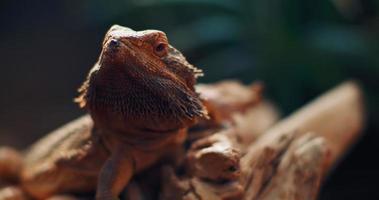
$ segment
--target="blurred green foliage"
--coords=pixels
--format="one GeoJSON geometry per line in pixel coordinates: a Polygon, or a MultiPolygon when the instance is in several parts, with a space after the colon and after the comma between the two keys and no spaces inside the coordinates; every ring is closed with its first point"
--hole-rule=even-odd
{"type": "MultiPolygon", "coordinates": [[[[340,82],[345,79],[356,78],[367,84],[368,89],[378,87],[379,61],[378,19],[371,15],[372,11],[379,9],[378,3],[349,3],[354,0],[331,1],[309,1],[267,0],[263,1],[251,0],[137,0],[133,1],[117,0],[112,3],[100,0],[92,0],[91,4],[83,2],[83,8],[86,12],[89,23],[98,25],[108,26],[113,23],[117,23],[128,26],[138,30],[149,28],[160,29],[166,32],[174,45],[185,52],[190,60],[205,70],[206,76],[203,80],[207,82],[227,78],[237,78],[246,81],[257,79],[265,80],[269,94],[284,105],[284,111],[291,111],[300,104],[324,90],[340,82]],[[360,8],[352,8],[348,6],[355,6],[360,8]]],[[[379,100],[373,89],[373,98],[379,100]]]]}
{"type": "Polygon", "coordinates": [[[368,99],[372,113],[379,113],[379,94],[377,90],[379,86],[379,19],[376,14],[379,9],[379,1],[333,0],[312,1],[308,0],[169,0],[156,1],[152,0],[136,0],[132,1],[116,0],[111,3],[100,0],[82,1],[82,8],[79,12],[84,12],[86,22],[98,26],[109,27],[113,22],[131,27],[137,30],[149,28],[158,29],[165,31],[174,45],[185,53],[189,60],[205,70],[207,76],[201,81],[209,82],[227,78],[234,78],[249,82],[256,79],[262,80],[266,83],[268,95],[278,102],[285,113],[290,112],[316,95],[346,79],[354,78],[360,81],[368,94],[368,99]]]}

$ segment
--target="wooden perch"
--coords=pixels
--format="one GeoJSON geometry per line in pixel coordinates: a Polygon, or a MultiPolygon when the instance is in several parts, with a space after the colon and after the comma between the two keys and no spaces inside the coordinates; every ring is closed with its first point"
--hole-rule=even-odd
{"type": "MultiPolygon", "coordinates": [[[[281,121],[260,136],[249,145],[240,161],[240,179],[223,182],[218,182],[194,176],[185,176],[180,178],[174,173],[169,174],[172,182],[166,180],[163,185],[164,191],[172,193],[179,191],[182,193],[176,193],[176,199],[182,199],[197,200],[201,199],[214,200],[230,200],[234,199],[255,200],[284,199],[289,200],[316,199],[319,187],[325,174],[356,140],[363,126],[364,117],[362,97],[359,87],[353,82],[347,82],[338,87],[305,106],[298,111],[281,121]],[[180,186],[181,190],[176,189],[180,186]]],[[[201,152],[201,148],[196,150],[201,152]]],[[[202,175],[207,173],[202,171],[202,175]]]]}
{"type": "Polygon", "coordinates": [[[284,199],[288,200],[305,199],[316,199],[318,190],[322,178],[324,165],[328,155],[328,151],[323,138],[314,136],[316,134],[308,134],[295,139],[295,134],[285,134],[263,147],[252,148],[246,156],[241,160],[242,170],[241,183],[245,190],[244,200],[263,199],[284,199]]]}
{"type": "MultiPolygon", "coordinates": [[[[291,144],[288,149],[282,156],[281,160],[276,169],[274,176],[273,176],[257,199],[263,200],[284,199],[304,199],[311,200],[316,198],[323,173],[322,169],[326,160],[327,152],[326,146],[323,138],[319,137],[314,137],[311,133],[300,138],[291,144]]],[[[249,192],[245,194],[245,199],[253,199],[248,197],[249,192]]]]}
{"type": "Polygon", "coordinates": [[[217,133],[208,137],[199,140],[194,143],[190,149],[187,154],[187,166],[189,170],[193,176],[211,181],[229,181],[238,179],[240,175],[239,168],[240,153],[236,147],[235,149],[235,141],[233,141],[233,138],[227,137],[235,131],[231,129],[217,133]]]}
{"type": "Polygon", "coordinates": [[[280,115],[276,107],[271,103],[267,101],[261,101],[261,102],[247,109],[243,112],[237,112],[232,115],[232,121],[234,126],[237,131],[235,132],[240,140],[240,145],[243,149],[250,145],[254,141],[260,136],[264,133],[278,121],[280,115]]]}
{"type": "Polygon", "coordinates": [[[246,191],[246,195],[245,199],[259,199],[260,194],[264,195],[276,191],[286,194],[284,199],[312,199],[316,198],[318,187],[308,187],[309,191],[305,191],[300,198],[299,196],[304,187],[299,187],[304,180],[304,175],[291,173],[290,168],[309,169],[313,169],[311,180],[314,181],[309,185],[318,186],[324,173],[340,158],[350,145],[355,141],[362,129],[364,119],[362,99],[359,87],[354,82],[347,82],[322,96],[304,107],[276,125],[269,130],[252,145],[245,156],[241,159],[242,173],[247,176],[241,176],[241,181],[246,191]],[[304,145],[309,150],[304,152],[301,156],[297,155],[291,155],[290,150],[298,138],[310,131],[314,132],[320,139],[325,141],[325,146],[322,141],[317,145],[311,141],[304,145]],[[293,157],[294,161],[288,162],[287,173],[281,173],[277,166],[283,166],[287,156],[293,157]],[[311,157],[318,154],[319,156],[313,158],[314,162],[301,162],[302,157],[311,157]],[[275,180],[282,180],[282,182],[288,184],[278,185],[274,185],[275,180]],[[296,190],[286,190],[282,187],[292,187],[296,190]],[[281,156],[280,161],[276,161],[276,167],[273,161],[281,156]],[[297,180],[297,182],[289,182],[291,178],[297,180]],[[275,169],[276,173],[271,172],[275,169]]]}
{"type": "Polygon", "coordinates": [[[263,84],[259,82],[255,82],[248,86],[245,86],[239,82],[234,80],[229,80],[211,84],[198,84],[196,87],[196,91],[200,93],[201,97],[207,101],[205,106],[210,106],[212,107],[207,107],[211,113],[216,110],[217,114],[217,118],[220,120],[227,120],[231,118],[232,114],[238,112],[242,112],[256,104],[260,102],[262,97],[263,88],[263,84]]]}
{"type": "Polygon", "coordinates": [[[330,161],[327,167],[332,166],[346,151],[353,143],[355,143],[363,128],[365,116],[364,113],[363,99],[360,88],[355,82],[350,81],[344,83],[320,97],[313,101],[296,112],[283,120],[268,131],[260,138],[260,142],[254,145],[263,145],[268,142],[271,142],[271,138],[280,137],[284,133],[295,132],[302,134],[309,132],[314,132],[324,138],[330,151],[330,161]]]}

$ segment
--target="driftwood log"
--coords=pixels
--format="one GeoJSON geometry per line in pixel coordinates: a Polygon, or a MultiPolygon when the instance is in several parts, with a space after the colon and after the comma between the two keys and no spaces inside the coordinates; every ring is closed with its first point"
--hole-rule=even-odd
{"type": "MultiPolygon", "coordinates": [[[[261,131],[254,131],[254,115],[248,112],[249,108],[245,108],[240,112],[235,112],[230,116],[223,114],[222,118],[226,118],[235,125],[204,137],[193,142],[186,155],[187,161],[183,165],[188,168],[187,173],[178,173],[174,167],[169,166],[163,167],[162,186],[160,196],[162,200],[176,200],[180,199],[191,200],[230,200],[234,199],[257,200],[285,199],[290,200],[316,199],[321,184],[325,176],[345,153],[350,146],[357,140],[363,127],[364,119],[364,112],[362,96],[360,89],[355,82],[346,82],[315,100],[279,122],[272,126],[270,125],[277,120],[277,112],[264,101],[254,106],[263,108],[260,116],[267,119],[270,115],[269,122],[258,121],[267,126],[262,125],[261,131]]],[[[229,111],[234,109],[228,107],[229,111]]]]}
{"type": "MultiPolygon", "coordinates": [[[[364,123],[364,112],[362,94],[357,84],[353,82],[344,83],[301,108],[296,112],[279,121],[279,113],[273,104],[262,98],[262,84],[258,83],[246,86],[234,81],[226,81],[215,84],[207,85],[200,85],[198,89],[205,100],[213,120],[200,122],[197,126],[190,129],[186,143],[160,164],[136,176],[125,190],[122,196],[123,200],[258,200],[309,200],[316,199],[324,178],[359,137],[364,123]]],[[[63,195],[49,200],[75,200],[79,198],[63,195]]],[[[11,174],[19,167],[14,164],[14,169],[0,169],[0,174],[11,174]]],[[[8,194],[22,192],[16,188],[11,186],[7,190],[8,194]]],[[[93,199],[91,194],[78,199],[93,199]]],[[[10,156],[13,152],[9,151],[1,156],[10,156]]]]}

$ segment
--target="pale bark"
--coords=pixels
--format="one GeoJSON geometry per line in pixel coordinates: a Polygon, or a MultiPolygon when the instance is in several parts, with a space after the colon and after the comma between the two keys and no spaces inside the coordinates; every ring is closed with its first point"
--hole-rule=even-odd
{"type": "MultiPolygon", "coordinates": [[[[233,199],[256,200],[282,199],[291,200],[316,199],[320,185],[325,175],[356,141],[362,131],[364,120],[364,113],[362,97],[359,87],[353,82],[346,82],[303,107],[293,114],[276,124],[263,134],[252,137],[248,143],[253,142],[246,148],[242,148],[242,140],[240,148],[232,142],[223,144],[233,144],[229,146],[245,151],[240,161],[240,176],[238,180],[231,179],[225,183],[193,176],[178,178],[174,172],[170,174],[172,182],[166,180],[164,187],[172,193],[178,192],[176,198],[193,200],[203,199],[210,200],[233,199]],[[173,188],[180,186],[180,190],[173,188]]],[[[236,138],[242,139],[236,133],[236,138]]],[[[202,175],[208,173],[202,171],[202,175]]]]}

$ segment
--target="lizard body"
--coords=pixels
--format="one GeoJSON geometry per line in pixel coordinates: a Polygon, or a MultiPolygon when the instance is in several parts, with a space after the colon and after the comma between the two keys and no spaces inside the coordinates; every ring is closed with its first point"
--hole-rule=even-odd
{"type": "Polygon", "coordinates": [[[197,77],[201,75],[201,71],[188,63],[182,54],[168,43],[167,37],[163,32],[154,30],[137,31],[121,26],[113,25],[105,36],[101,54],[98,61],[91,70],[86,80],[79,90],[80,95],[76,100],[80,106],[88,110],[89,114],[78,119],[58,129],[36,143],[25,153],[20,174],[20,186],[31,197],[35,199],[46,199],[57,194],[72,193],[79,193],[96,191],[96,200],[109,200],[116,199],[121,191],[128,183],[132,175],[150,166],[160,158],[171,151],[185,140],[187,128],[195,123],[201,118],[208,118],[207,112],[194,88],[197,77]]]}

